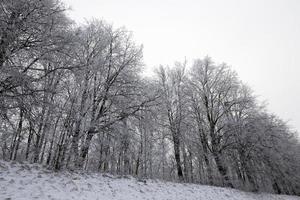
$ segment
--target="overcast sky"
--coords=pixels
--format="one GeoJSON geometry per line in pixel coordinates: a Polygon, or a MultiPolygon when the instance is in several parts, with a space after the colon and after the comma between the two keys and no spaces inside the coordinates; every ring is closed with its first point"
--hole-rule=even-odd
{"type": "Polygon", "coordinates": [[[80,23],[92,18],[103,19],[117,27],[124,26],[133,33],[136,42],[144,45],[144,61],[147,67],[152,68],[161,64],[171,65],[176,61],[183,61],[186,57],[190,62],[196,58],[202,58],[207,55],[211,57],[218,63],[225,62],[237,71],[241,80],[251,86],[261,101],[267,100],[269,111],[278,115],[284,120],[289,121],[291,127],[300,131],[300,23],[300,0],[167,0],[63,0],[73,10],[69,12],[71,18],[80,23]]]}

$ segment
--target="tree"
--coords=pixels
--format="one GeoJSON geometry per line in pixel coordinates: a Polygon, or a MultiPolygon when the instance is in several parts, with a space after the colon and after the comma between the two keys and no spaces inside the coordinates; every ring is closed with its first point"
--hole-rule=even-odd
{"type": "Polygon", "coordinates": [[[184,64],[177,63],[176,68],[167,70],[161,66],[158,72],[158,76],[159,78],[158,83],[161,90],[162,97],[162,101],[164,105],[164,110],[166,117],[166,123],[171,133],[174,151],[175,160],[176,162],[177,174],[180,181],[183,181],[184,178],[183,173],[181,159],[181,141],[182,123],[184,116],[184,106],[183,93],[184,87],[185,71],[184,64]]]}
{"type": "Polygon", "coordinates": [[[299,195],[300,187],[300,173],[299,140],[286,122],[269,112],[257,101],[250,88],[241,82],[235,72],[227,64],[216,64],[209,57],[195,60],[190,69],[187,63],[176,63],[173,68],[161,67],[153,78],[143,78],[142,46],[136,44],[129,31],[123,28],[115,28],[103,21],[93,20],[81,25],[72,24],[65,14],[65,8],[59,0],[2,0],[0,4],[0,159],[42,163],[55,170],[68,169],[91,170],[122,175],[133,175],[140,179],[155,178],[172,181],[177,180],[181,181],[231,187],[247,190],[299,195]]]}

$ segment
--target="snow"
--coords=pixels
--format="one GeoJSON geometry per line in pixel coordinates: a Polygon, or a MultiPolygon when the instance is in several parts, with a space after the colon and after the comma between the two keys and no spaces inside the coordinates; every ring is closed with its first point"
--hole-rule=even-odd
{"type": "Polygon", "coordinates": [[[29,200],[33,199],[52,200],[140,200],[228,200],[300,200],[300,197],[294,196],[248,193],[233,189],[192,184],[184,184],[158,181],[154,180],[140,181],[131,177],[120,177],[104,174],[83,172],[85,173],[73,172],[54,172],[44,168],[39,165],[33,164],[9,162],[0,161],[0,200],[29,200]]]}

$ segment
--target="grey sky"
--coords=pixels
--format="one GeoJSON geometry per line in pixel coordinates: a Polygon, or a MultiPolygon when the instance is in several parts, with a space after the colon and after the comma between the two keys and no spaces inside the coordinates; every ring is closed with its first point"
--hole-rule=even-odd
{"type": "Polygon", "coordinates": [[[300,82],[298,78],[300,71],[300,0],[195,0],[92,0],[64,0],[72,9],[70,16],[78,22],[82,22],[86,19],[95,18],[103,19],[111,23],[116,27],[124,26],[133,32],[134,37],[137,42],[144,45],[144,62],[149,68],[164,64],[172,65],[176,60],[183,61],[185,57],[190,61],[194,59],[208,55],[216,62],[225,62],[232,66],[238,73],[242,81],[251,86],[260,100],[267,100],[269,104],[269,111],[278,115],[284,120],[288,120],[291,127],[300,131],[300,82]]]}

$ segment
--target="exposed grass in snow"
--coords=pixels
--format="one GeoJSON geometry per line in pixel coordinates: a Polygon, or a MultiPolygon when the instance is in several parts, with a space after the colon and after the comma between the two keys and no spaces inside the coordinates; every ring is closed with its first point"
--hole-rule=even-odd
{"type": "Polygon", "coordinates": [[[232,189],[192,184],[183,184],[150,180],[146,182],[140,182],[133,178],[120,178],[112,176],[95,173],[87,173],[55,172],[45,169],[38,165],[32,164],[22,164],[11,162],[0,161],[0,200],[29,200],[33,199],[52,200],[116,200],[202,200],[300,200],[300,197],[283,195],[261,194],[248,193],[232,189]]]}

